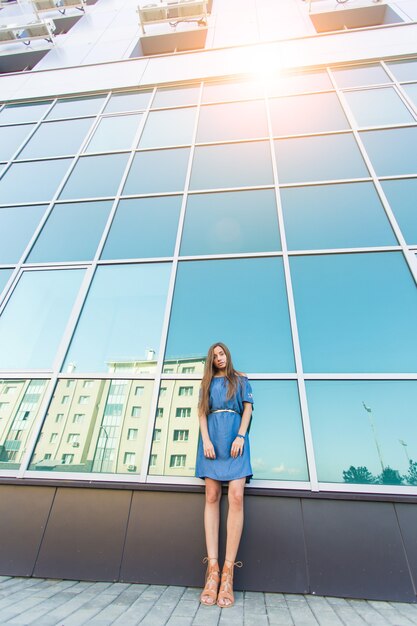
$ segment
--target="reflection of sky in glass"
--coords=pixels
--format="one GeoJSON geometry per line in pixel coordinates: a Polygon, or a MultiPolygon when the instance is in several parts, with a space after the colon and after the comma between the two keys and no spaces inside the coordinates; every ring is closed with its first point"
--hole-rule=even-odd
{"type": "Polygon", "coordinates": [[[280,190],[281,195],[288,248],[297,250],[308,249],[363,247],[390,245],[398,245],[375,189],[371,183],[354,183],[291,188],[284,188],[280,190]]]}
{"type": "Polygon", "coordinates": [[[277,258],[249,259],[183,262],[179,264],[166,352],[166,359],[206,354],[208,348],[214,341],[224,341],[231,350],[236,367],[247,372],[294,371],[294,364],[282,260],[277,258]]]}
{"type": "Polygon", "coordinates": [[[188,199],[181,248],[181,255],[215,254],[239,252],[253,252],[277,250],[281,249],[279,235],[275,194],[272,190],[259,190],[255,191],[189,195],[188,199]]]}
{"type": "Polygon", "coordinates": [[[417,62],[415,59],[386,63],[392,72],[397,80],[402,81],[417,80],[417,62]]]}
{"type": "Polygon", "coordinates": [[[402,102],[395,90],[391,86],[387,88],[360,90],[345,93],[344,95],[354,115],[359,126],[373,126],[414,122],[413,117],[402,102]]]}
{"type": "Polygon", "coordinates": [[[353,67],[342,69],[332,68],[332,73],[339,87],[345,88],[363,86],[391,82],[390,79],[384,70],[378,63],[374,65],[369,65],[353,67]]]}
{"type": "Polygon", "coordinates": [[[19,154],[19,159],[28,158],[36,158],[63,155],[70,155],[74,154],[79,150],[80,146],[93,122],[93,118],[84,118],[64,121],[45,122],[40,125],[30,140],[19,154]]]}
{"type": "Polygon", "coordinates": [[[16,163],[11,166],[0,181],[0,194],[1,202],[5,204],[10,203],[48,201],[52,198],[61,180],[69,166],[71,159],[58,159],[48,161],[28,162],[16,163]]]}
{"type": "Polygon", "coordinates": [[[140,113],[137,115],[130,115],[114,116],[102,119],[96,129],[92,138],[88,144],[85,152],[96,152],[127,149],[131,148],[141,117],[140,113]]]}
{"type": "Polygon", "coordinates": [[[94,96],[96,97],[84,98],[70,98],[59,100],[53,107],[47,117],[48,120],[70,117],[74,117],[98,113],[99,109],[105,100],[105,96],[94,96]]]}
{"type": "Polygon", "coordinates": [[[36,206],[32,206],[8,208],[0,209],[0,263],[9,263],[18,261],[35,230],[46,208],[45,206],[40,205],[36,206]]]}
{"type": "Polygon", "coordinates": [[[157,197],[123,200],[119,203],[101,258],[106,259],[156,257],[169,256],[173,255],[177,231],[182,196],[163,196],[157,197]]]}
{"type": "Polygon", "coordinates": [[[128,159],[128,154],[112,154],[110,155],[105,155],[81,157],[77,162],[63,190],[60,195],[60,199],[99,197],[112,196],[116,194],[123,173],[128,159]]]}
{"type": "Polygon", "coordinates": [[[358,467],[364,466],[376,477],[382,472],[381,459],[384,466],[397,470],[403,475],[408,473],[408,458],[417,461],[417,381],[307,381],[306,385],[315,454],[319,480],[327,482],[344,482],[342,472],[348,470],[350,466],[358,467]],[[366,410],[362,403],[371,411],[366,410]]]}
{"type": "Polygon", "coordinates": [[[127,360],[145,360],[147,348],[155,350],[158,357],[160,338],[171,266],[167,264],[156,264],[103,266],[98,268],[91,287],[64,365],[64,371],[70,363],[75,364],[75,371],[108,371],[108,361],[127,360]]]}
{"type": "Polygon", "coordinates": [[[417,289],[402,254],[394,253],[343,254],[293,257],[290,261],[302,356],[305,370],[311,372],[415,372],[417,365],[417,335],[416,330],[417,308],[417,289]]]}
{"type": "Polygon", "coordinates": [[[18,148],[33,129],[34,125],[17,125],[15,126],[6,126],[0,128],[0,159],[5,161],[11,158],[18,148]]]}
{"type": "Polygon", "coordinates": [[[39,120],[49,107],[52,102],[37,102],[39,103],[8,105],[3,108],[0,113],[0,124],[16,123],[30,121],[35,121],[39,120]]]}
{"type": "Polygon", "coordinates": [[[297,386],[296,381],[251,381],[255,401],[252,421],[250,429],[251,461],[255,479],[288,480],[309,480],[305,451],[297,386]]]}
{"type": "Polygon", "coordinates": [[[413,174],[417,173],[417,127],[409,127],[385,130],[367,131],[359,133],[378,176],[405,174],[413,174]]]}
{"type": "Polygon", "coordinates": [[[326,135],[274,140],[278,173],[278,177],[281,183],[335,180],[366,177],[369,175],[353,135],[349,134],[341,135],[326,135]]]}
{"type": "Polygon", "coordinates": [[[84,270],[53,270],[51,271],[32,271],[24,273],[13,293],[0,319],[0,368],[5,369],[48,369],[52,367],[55,354],[82,279],[84,275],[84,270]]]}
{"type": "Polygon", "coordinates": [[[409,179],[381,181],[381,184],[405,238],[407,243],[411,245],[417,244],[417,178],[409,179]]]}
{"type": "Polygon", "coordinates": [[[88,202],[61,204],[56,204],[40,234],[27,260],[32,263],[58,261],[76,261],[89,260],[93,258],[99,242],[112,205],[111,200],[102,202],[88,202]]]}
{"type": "Polygon", "coordinates": [[[338,98],[334,92],[326,93],[285,97],[275,99],[271,99],[270,103],[272,130],[274,136],[287,135],[336,130],[348,129],[349,125],[338,98]]]}

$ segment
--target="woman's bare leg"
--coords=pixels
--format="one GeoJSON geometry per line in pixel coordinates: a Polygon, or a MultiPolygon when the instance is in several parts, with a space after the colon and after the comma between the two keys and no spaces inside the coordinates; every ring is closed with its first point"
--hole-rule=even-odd
{"type": "Polygon", "coordinates": [[[244,488],[246,480],[245,478],[229,481],[228,499],[229,507],[227,521],[227,530],[226,555],[222,573],[221,584],[217,602],[220,607],[232,606],[234,604],[233,583],[233,569],[243,529],[244,511],[243,506],[244,488]]]}
{"type": "Polygon", "coordinates": [[[204,604],[210,606],[216,603],[219,580],[218,552],[219,530],[221,487],[221,483],[212,479],[206,478],[205,480],[206,486],[204,520],[208,562],[205,586],[200,596],[200,601],[204,604]]]}
{"type": "Polygon", "coordinates": [[[247,481],[244,477],[240,479],[229,481],[228,496],[229,508],[228,512],[227,525],[226,560],[232,563],[236,562],[235,561],[243,529],[244,513],[243,503],[245,482],[247,481]]]}
{"type": "Polygon", "coordinates": [[[208,558],[218,558],[219,527],[220,513],[221,483],[213,479],[207,478],[205,480],[205,503],[204,520],[207,554],[208,558]]]}

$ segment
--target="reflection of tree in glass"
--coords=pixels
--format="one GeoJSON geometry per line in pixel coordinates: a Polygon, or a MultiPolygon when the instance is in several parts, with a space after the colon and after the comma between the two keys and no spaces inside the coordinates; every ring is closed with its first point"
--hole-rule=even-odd
{"type": "Polygon", "coordinates": [[[416,462],[411,459],[409,461],[409,465],[408,474],[403,478],[411,485],[417,485],[417,462],[416,462]]]}
{"type": "Polygon", "coordinates": [[[386,484],[403,485],[403,478],[400,474],[398,470],[390,468],[388,465],[378,477],[377,482],[381,484],[386,484]]]}
{"type": "Polygon", "coordinates": [[[351,465],[348,471],[343,471],[343,478],[344,482],[351,483],[361,483],[372,484],[376,482],[375,478],[369,470],[364,466],[355,467],[351,465]]]}

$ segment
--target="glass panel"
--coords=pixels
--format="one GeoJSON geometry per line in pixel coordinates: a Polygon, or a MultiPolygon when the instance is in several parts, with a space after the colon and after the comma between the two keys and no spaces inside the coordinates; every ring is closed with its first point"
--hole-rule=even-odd
{"type": "Polygon", "coordinates": [[[257,98],[263,98],[263,88],[260,82],[256,81],[237,81],[235,82],[224,82],[204,83],[202,98],[202,103],[218,102],[232,100],[239,100],[257,98]]]}
{"type": "Polygon", "coordinates": [[[402,87],[408,96],[411,100],[415,107],[416,109],[417,107],[417,83],[413,83],[413,84],[406,85],[402,85],[402,87]]]}
{"type": "Polygon", "coordinates": [[[112,204],[111,202],[85,202],[70,204],[57,204],[48,218],[27,259],[29,263],[49,262],[76,261],[89,260],[93,258],[102,235],[112,204]]]}
{"type": "Polygon", "coordinates": [[[332,72],[338,86],[342,88],[357,87],[378,84],[388,83],[392,82],[383,68],[378,64],[373,65],[357,66],[342,69],[332,68],[332,72]]]}
{"type": "Polygon", "coordinates": [[[71,270],[30,271],[23,274],[0,318],[0,369],[48,369],[52,368],[56,352],[84,274],[84,269],[71,270]]]}
{"type": "Polygon", "coordinates": [[[155,371],[166,300],[171,264],[147,264],[115,265],[98,267],[64,365],[65,371],[88,371],[92,372],[107,371],[126,371],[145,374],[155,371]]]}
{"type": "Polygon", "coordinates": [[[387,62],[387,66],[391,71],[395,77],[398,81],[408,81],[417,80],[417,59],[410,60],[387,62]]]}
{"type": "Polygon", "coordinates": [[[280,189],[288,248],[294,250],[398,245],[378,196],[372,183],[326,185],[280,189]]]}
{"type": "Polygon", "coordinates": [[[200,85],[189,86],[174,88],[160,88],[157,90],[152,103],[152,108],[189,105],[197,104],[199,95],[200,85]]]}
{"type": "Polygon", "coordinates": [[[53,119],[84,116],[85,115],[92,115],[97,114],[103,103],[106,97],[105,95],[101,96],[86,98],[74,98],[58,100],[47,117],[48,120],[53,119]]]}
{"type": "Polygon", "coordinates": [[[339,483],[401,485],[417,485],[417,441],[415,423],[415,408],[417,404],[417,381],[307,381],[306,386],[319,481],[339,483]]]}
{"type": "Polygon", "coordinates": [[[34,426],[41,417],[40,409],[50,381],[41,379],[37,380],[8,379],[0,381],[0,439],[2,443],[0,449],[0,470],[18,469],[30,442],[34,426]]]}
{"type": "Polygon", "coordinates": [[[333,86],[326,71],[318,71],[314,72],[295,74],[284,74],[280,76],[275,80],[270,82],[268,86],[268,96],[278,96],[286,94],[293,94],[328,90],[332,90],[333,86]]]}
{"type": "Polygon", "coordinates": [[[417,244],[417,179],[405,179],[401,180],[384,181],[381,183],[385,194],[389,202],[405,238],[407,243],[411,245],[417,244]]]}
{"type": "Polygon", "coordinates": [[[273,179],[270,147],[268,142],[244,143],[196,147],[195,151],[190,184],[191,189],[200,189],[264,185],[273,184],[273,179]]]}
{"type": "Polygon", "coordinates": [[[26,146],[19,154],[19,159],[24,158],[34,158],[65,155],[71,155],[77,153],[88,131],[92,124],[92,117],[83,119],[67,121],[49,122],[42,123],[26,146]]]}
{"type": "MultiPolygon", "coordinates": [[[[194,477],[197,447],[199,434],[199,423],[197,413],[198,396],[201,381],[187,380],[186,385],[188,389],[187,395],[180,394],[180,389],[184,389],[185,381],[164,380],[160,389],[154,432],[149,471],[150,475],[183,476],[194,477]]],[[[177,365],[187,363],[192,363],[200,370],[201,359],[196,358],[194,362],[189,359],[179,360],[177,365]]]]}
{"type": "Polygon", "coordinates": [[[27,104],[20,104],[6,105],[0,112],[0,124],[17,123],[31,121],[38,121],[43,116],[50,105],[51,101],[47,102],[42,102],[27,104]]]}
{"type": "Polygon", "coordinates": [[[81,157],[77,162],[63,190],[60,195],[60,199],[67,199],[114,196],[117,192],[123,174],[129,157],[128,153],[107,155],[81,157]]]}
{"type": "Polygon", "coordinates": [[[140,472],[153,388],[153,381],[145,380],[86,380],[80,379],[66,380],[60,379],[57,384],[29,469],[34,470],[61,472],[84,472],[122,474],[140,472]],[[141,389],[140,397],[136,394],[137,389],[141,389]],[[72,383],[68,389],[68,382],[72,383]]]}
{"type": "Polygon", "coordinates": [[[294,365],[282,260],[277,258],[240,259],[181,262],[178,268],[166,353],[166,363],[179,358],[187,358],[192,355],[203,359],[209,346],[220,336],[232,351],[235,366],[242,371],[253,372],[269,372],[294,371],[294,365]]]}
{"type": "Polygon", "coordinates": [[[15,204],[29,202],[39,202],[50,201],[54,195],[58,186],[69,167],[71,159],[57,159],[57,160],[17,163],[13,164],[0,180],[0,196],[2,204],[15,204]]]}
{"type": "Polygon", "coordinates": [[[105,108],[105,113],[116,112],[121,112],[137,110],[142,110],[147,108],[151,97],[152,91],[143,91],[139,92],[134,92],[115,94],[111,96],[109,101],[105,108]]]}
{"type": "Polygon", "coordinates": [[[160,150],[145,152],[139,152],[135,154],[123,191],[123,195],[165,192],[174,191],[183,191],[190,152],[188,148],[179,149],[160,150]]]}
{"type": "Polygon", "coordinates": [[[361,137],[378,176],[402,174],[417,174],[417,153],[416,149],[417,141],[417,127],[404,128],[376,131],[366,131],[361,133],[361,137]]]}
{"type": "Polygon", "coordinates": [[[182,199],[181,195],[150,198],[123,200],[119,203],[101,258],[106,259],[173,256],[174,248],[177,234],[178,222],[182,199]]]}
{"type": "Polygon", "coordinates": [[[240,139],[248,139],[264,137],[269,137],[264,101],[249,101],[229,104],[210,105],[201,107],[200,111],[197,135],[197,142],[205,142],[240,139]]]}
{"type": "Polygon", "coordinates": [[[216,254],[242,252],[254,252],[280,250],[280,243],[275,194],[273,190],[217,193],[200,195],[190,195],[188,199],[181,248],[181,255],[216,254]]]}
{"type": "Polygon", "coordinates": [[[320,132],[322,131],[341,130],[350,128],[337,96],[334,92],[313,95],[299,96],[271,99],[270,104],[273,135],[285,135],[320,132]]]}
{"type": "Polygon", "coordinates": [[[183,109],[175,109],[167,111],[161,111],[149,113],[144,130],[140,139],[139,146],[142,148],[147,148],[178,145],[183,144],[191,144],[194,130],[196,112],[196,108],[187,108],[183,109]]]}
{"type": "Polygon", "coordinates": [[[19,260],[46,209],[46,206],[32,206],[8,208],[4,208],[0,209],[0,263],[14,263],[19,260]]]}
{"type": "Polygon", "coordinates": [[[406,123],[414,121],[413,117],[402,102],[393,88],[388,87],[386,88],[362,90],[349,92],[345,92],[345,97],[356,119],[358,126],[373,126],[406,123]]]}
{"type": "Polygon", "coordinates": [[[9,279],[11,275],[13,270],[11,269],[0,269],[0,294],[1,294],[9,279]]]}
{"type": "Polygon", "coordinates": [[[310,181],[320,181],[368,177],[368,172],[353,135],[348,134],[340,135],[316,136],[300,138],[275,140],[275,148],[278,170],[278,176],[281,183],[286,183],[310,181]],[[338,159],[334,157],[340,155],[338,159]]]}
{"type": "Polygon", "coordinates": [[[35,126],[34,124],[26,124],[28,125],[5,126],[0,128],[0,159],[8,161],[7,160],[11,159],[14,154],[35,126]]]}
{"type": "Polygon", "coordinates": [[[302,357],[305,371],[310,372],[415,372],[417,364],[417,335],[415,331],[415,321],[417,314],[417,288],[401,253],[380,253],[320,255],[292,257],[290,261],[302,357]]]}
{"type": "Polygon", "coordinates": [[[251,381],[254,398],[254,411],[250,429],[251,455],[251,463],[254,474],[253,479],[309,481],[297,385],[296,381],[251,381]]]}
{"type": "Polygon", "coordinates": [[[106,118],[102,118],[91,139],[85,151],[86,152],[94,152],[129,149],[131,148],[142,116],[140,113],[136,115],[130,115],[114,116],[106,118]]]}

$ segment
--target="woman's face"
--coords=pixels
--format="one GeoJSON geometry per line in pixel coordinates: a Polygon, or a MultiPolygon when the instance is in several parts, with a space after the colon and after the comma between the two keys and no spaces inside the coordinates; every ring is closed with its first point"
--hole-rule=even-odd
{"type": "Polygon", "coordinates": [[[220,346],[216,346],[214,349],[214,355],[213,362],[216,369],[218,369],[222,370],[226,368],[227,362],[227,357],[224,351],[220,346]]]}

